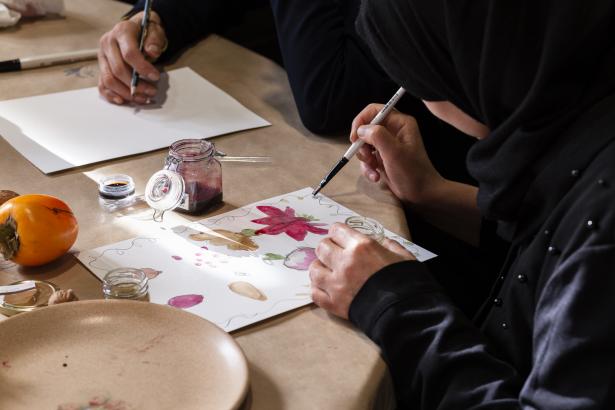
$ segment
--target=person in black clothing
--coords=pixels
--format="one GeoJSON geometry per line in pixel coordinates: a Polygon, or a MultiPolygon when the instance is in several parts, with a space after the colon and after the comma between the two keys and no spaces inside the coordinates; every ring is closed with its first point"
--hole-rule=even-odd
{"type": "Polygon", "coordinates": [[[487,245],[495,232],[512,243],[508,257],[481,312],[472,320],[454,307],[425,266],[390,241],[381,246],[338,224],[316,250],[319,260],[310,267],[314,302],[336,314],[348,318],[380,346],[392,374],[400,407],[415,409],[615,409],[615,210],[615,41],[615,3],[605,0],[591,2],[532,0],[508,1],[484,0],[365,0],[357,22],[359,31],[390,76],[428,105],[435,114],[480,139],[468,155],[469,170],[479,183],[478,190],[448,182],[434,172],[422,149],[420,135],[413,119],[395,112],[381,127],[365,126],[378,107],[369,107],[355,119],[352,138],[361,138],[378,151],[378,158],[368,149],[361,153],[365,171],[385,179],[392,191],[422,214],[447,215],[453,230],[487,245]]]}
{"type": "MultiPolygon", "coordinates": [[[[275,32],[270,36],[264,35],[256,48],[260,51],[268,49],[262,44],[268,41],[278,47],[275,37],[276,30],[282,58],[300,116],[307,129],[320,134],[347,132],[354,117],[366,104],[376,101],[386,102],[399,87],[380,67],[365,43],[358,37],[354,24],[361,0],[280,0],[245,2],[233,0],[156,0],[153,4],[152,22],[145,46],[145,54],[151,60],[166,61],[194,42],[213,32],[222,33],[255,49],[253,40],[260,33],[275,32]]],[[[502,251],[489,258],[482,251],[450,237],[415,215],[407,214],[413,228],[414,240],[437,253],[452,256],[429,261],[431,269],[458,305],[469,314],[476,311],[490,287],[491,265],[500,263],[502,251]],[[465,273],[451,275],[447,260],[467,260],[465,273]]],[[[156,95],[155,81],[160,72],[137,51],[137,39],[144,1],[139,1],[127,17],[102,37],[99,58],[101,73],[99,84],[100,93],[111,102],[122,104],[131,100],[129,90],[132,66],[152,82],[140,81],[134,102],[142,104],[156,95]]],[[[474,183],[465,166],[465,156],[473,140],[432,116],[418,99],[405,96],[397,106],[399,110],[411,114],[419,120],[427,151],[435,167],[444,177],[467,183],[474,183]]],[[[496,248],[504,248],[508,245],[501,241],[496,248]]]]}

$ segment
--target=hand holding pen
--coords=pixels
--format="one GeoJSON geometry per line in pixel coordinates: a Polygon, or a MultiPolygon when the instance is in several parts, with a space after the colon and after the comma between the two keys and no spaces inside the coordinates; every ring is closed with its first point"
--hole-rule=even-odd
{"type": "MultiPolygon", "coordinates": [[[[146,38],[147,38],[150,19],[152,0],[145,0],[145,4],[141,22],[139,37],[139,52],[143,54],[144,47],[146,38]]],[[[136,69],[133,68],[130,87],[130,93],[131,97],[134,97],[139,79],[139,75],[136,69]]]]}
{"type": "MultiPolygon", "coordinates": [[[[329,183],[334,176],[344,167],[363,145],[364,141],[361,139],[356,139],[350,147],[342,157],[333,167],[326,176],[322,179],[317,188],[315,188],[312,194],[314,196],[329,183]]],[[[393,96],[374,116],[370,123],[372,125],[379,125],[394,108],[397,103],[405,93],[404,88],[400,88],[393,96]]],[[[356,121],[352,123],[354,125],[356,121]]]]}
{"type": "Polygon", "coordinates": [[[143,52],[139,51],[139,38],[144,12],[139,13],[126,20],[119,22],[108,32],[101,37],[98,58],[100,69],[100,75],[98,87],[101,95],[110,102],[117,104],[122,104],[133,101],[138,104],[144,104],[157,93],[156,85],[152,83],[159,79],[160,73],[150,61],[156,60],[164,50],[167,40],[160,18],[154,10],[150,12],[147,36],[144,37],[143,52]],[[144,81],[138,81],[134,96],[130,94],[133,68],[144,81]]]}
{"type": "Polygon", "coordinates": [[[361,166],[361,171],[364,177],[372,182],[382,181],[402,203],[423,206],[437,202],[438,197],[450,188],[450,183],[440,175],[431,162],[427,154],[417,122],[413,117],[393,110],[378,126],[369,123],[383,105],[372,104],[365,108],[353,121],[351,136],[352,141],[362,140],[363,144],[356,154],[361,166]]]}

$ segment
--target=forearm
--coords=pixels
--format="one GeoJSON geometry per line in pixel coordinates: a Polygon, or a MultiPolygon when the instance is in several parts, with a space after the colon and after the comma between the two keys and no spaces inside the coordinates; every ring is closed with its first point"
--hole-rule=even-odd
{"type": "MultiPolygon", "coordinates": [[[[236,3],[232,0],[157,0],[152,2],[152,9],[160,16],[168,41],[168,48],[161,58],[163,60],[176,54],[179,50],[217,30],[228,22],[236,3]]],[[[139,0],[134,6],[133,11],[139,11],[144,9],[145,0],[139,0]]]]}
{"type": "Polygon", "coordinates": [[[450,301],[442,292],[423,264],[416,262],[405,262],[389,266],[372,276],[359,292],[352,303],[350,311],[350,320],[380,346],[393,378],[400,407],[441,409],[462,408],[517,408],[519,391],[522,381],[515,369],[509,364],[492,355],[485,339],[480,332],[450,301]]]}
{"type": "Polygon", "coordinates": [[[298,109],[305,126],[313,132],[328,133],[349,131],[353,117],[370,102],[385,102],[397,88],[379,67],[364,44],[355,33],[354,22],[358,9],[358,1],[337,2],[329,0],[271,0],[271,5],[274,16],[285,67],[298,109]]]}
{"type": "Polygon", "coordinates": [[[477,204],[477,187],[445,179],[439,179],[436,183],[430,184],[428,191],[420,203],[411,203],[407,204],[412,210],[418,213],[427,221],[438,228],[474,246],[478,246],[480,242],[481,217],[477,204]]]}

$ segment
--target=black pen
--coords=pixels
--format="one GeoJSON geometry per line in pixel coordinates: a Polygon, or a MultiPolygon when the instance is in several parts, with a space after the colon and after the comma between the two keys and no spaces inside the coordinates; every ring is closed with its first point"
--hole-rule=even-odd
{"type": "MultiPolygon", "coordinates": [[[[142,54],[143,51],[145,40],[147,36],[151,7],[153,0],[145,0],[144,12],[143,17],[141,23],[141,28],[139,38],[139,50],[142,54]]],[[[133,69],[130,90],[131,96],[134,96],[139,79],[139,75],[135,69],[133,69]]]]}
{"type": "MultiPolygon", "coordinates": [[[[313,191],[312,195],[315,196],[342,168],[356,153],[363,144],[363,140],[359,139],[353,143],[343,156],[322,180],[317,188],[313,191]]],[[[400,88],[381,110],[377,114],[370,123],[370,125],[379,125],[394,107],[401,97],[405,94],[405,88],[400,88]]]]}

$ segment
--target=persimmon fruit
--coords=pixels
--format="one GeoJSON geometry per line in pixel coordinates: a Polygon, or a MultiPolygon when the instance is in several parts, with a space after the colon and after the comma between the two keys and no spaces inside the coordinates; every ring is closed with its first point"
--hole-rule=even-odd
{"type": "Polygon", "coordinates": [[[76,240],[78,233],[78,223],[72,211],[66,203],[52,196],[35,194],[33,195],[23,195],[9,200],[0,207],[0,251],[5,259],[23,266],[39,266],[50,262],[65,254],[72,246],[76,240]]]}

